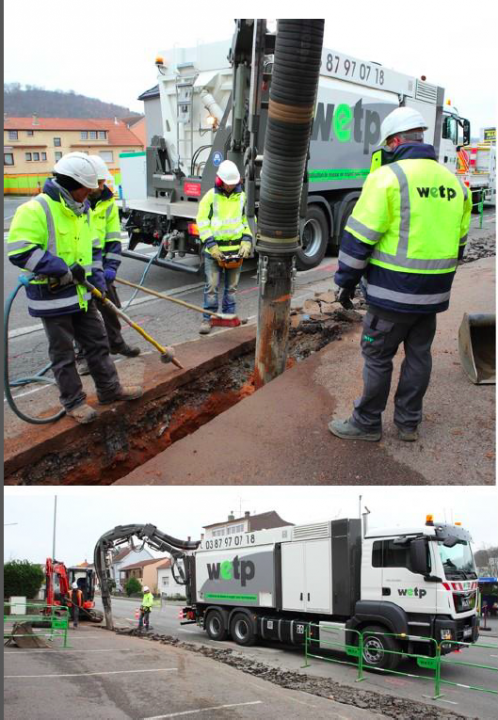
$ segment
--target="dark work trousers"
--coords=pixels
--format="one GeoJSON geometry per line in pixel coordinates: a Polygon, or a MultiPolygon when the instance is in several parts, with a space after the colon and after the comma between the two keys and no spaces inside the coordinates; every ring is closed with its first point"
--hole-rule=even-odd
{"type": "Polygon", "coordinates": [[[393,360],[402,342],[406,356],[402,362],[399,381],[394,400],[395,405],[394,420],[397,427],[404,430],[415,430],[421,421],[423,399],[429,384],[432,366],[431,347],[436,332],[436,314],[416,314],[407,320],[407,314],[403,313],[403,322],[391,322],[368,312],[364,318],[361,345],[364,362],[363,378],[364,384],[362,396],[354,402],[353,424],[365,431],[380,431],[382,427],[382,413],[385,409],[389,395],[393,366],[393,360]]]}
{"type": "Polygon", "coordinates": [[[71,617],[73,622],[73,626],[78,626],[79,616],[79,606],[75,603],[73,603],[71,607],[71,617]]]}
{"type": "MultiPolygon", "coordinates": [[[[98,308],[103,318],[106,330],[108,336],[110,349],[112,353],[118,353],[126,344],[121,333],[121,325],[118,316],[114,313],[112,309],[105,305],[105,303],[99,303],[98,308]]],[[[110,301],[120,309],[121,305],[115,285],[111,282],[107,282],[107,296],[110,301]]]]}
{"type": "Polygon", "coordinates": [[[140,613],[138,629],[141,630],[143,626],[147,631],[149,628],[150,616],[150,612],[151,612],[150,608],[146,608],[140,607],[140,613]]]}
{"type": "Polygon", "coordinates": [[[91,300],[88,305],[88,312],[82,311],[71,314],[41,318],[49,341],[49,356],[52,363],[52,368],[60,393],[60,401],[65,409],[69,410],[83,403],[86,397],[76,366],[75,359],[74,342],[81,346],[85,354],[89,369],[95,384],[99,400],[111,400],[120,389],[120,381],[113,361],[110,356],[108,339],[102,319],[95,305],[95,301],[91,300]]]}

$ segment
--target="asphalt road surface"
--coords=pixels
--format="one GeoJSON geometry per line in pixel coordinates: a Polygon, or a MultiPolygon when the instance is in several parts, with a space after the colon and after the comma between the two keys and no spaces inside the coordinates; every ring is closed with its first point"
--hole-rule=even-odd
{"type": "MultiPolygon", "coordinates": [[[[472,717],[489,720],[496,717],[496,695],[443,684],[444,698],[437,701],[431,700],[433,684],[413,677],[367,673],[367,679],[361,685],[362,690],[370,689],[408,699],[425,702],[472,717]]],[[[235,648],[251,659],[285,670],[299,671],[303,664],[303,648],[266,643],[247,648],[243,648],[230,641],[216,642],[209,639],[204,631],[194,625],[181,626],[178,617],[179,606],[164,603],[163,608],[154,608],[151,617],[151,627],[153,632],[171,635],[184,642],[199,643],[216,648],[235,648]]],[[[477,645],[460,653],[453,653],[445,657],[449,663],[463,662],[479,664],[495,668],[495,671],[448,664],[443,667],[442,678],[452,682],[496,690],[496,682],[498,666],[498,638],[485,635],[480,640],[481,645],[493,645],[495,649],[477,645]]],[[[343,684],[355,686],[356,672],[353,668],[335,663],[330,663],[312,659],[306,673],[331,678],[343,684]]],[[[113,597],[112,606],[115,625],[121,627],[136,627],[135,611],[140,605],[139,600],[132,601],[113,597]]],[[[397,670],[430,677],[431,673],[420,670],[413,661],[405,661],[397,670]]],[[[330,653],[336,659],[344,659],[343,655],[339,653],[330,653]]],[[[103,609],[98,598],[97,607],[103,609]]]]}

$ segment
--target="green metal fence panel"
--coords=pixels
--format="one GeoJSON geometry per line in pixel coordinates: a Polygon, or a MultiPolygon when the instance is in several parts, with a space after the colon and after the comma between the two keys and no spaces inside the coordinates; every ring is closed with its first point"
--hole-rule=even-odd
{"type": "MultiPolygon", "coordinates": [[[[443,671],[445,666],[453,666],[477,668],[483,670],[498,673],[498,667],[480,663],[447,659],[444,655],[441,658],[441,668],[443,671]]],[[[481,643],[471,644],[463,642],[450,640],[445,642],[457,648],[472,650],[483,649],[483,648],[493,650],[498,653],[498,645],[487,643],[481,643]]],[[[441,677],[441,684],[453,686],[471,690],[483,692],[495,695],[498,695],[498,690],[481,686],[471,685],[456,682],[445,679],[441,677]]]]}
{"type": "MultiPolygon", "coordinates": [[[[50,606],[45,604],[29,603],[4,603],[4,639],[13,637],[12,633],[5,632],[6,625],[10,623],[49,623],[50,626],[45,633],[41,632],[34,633],[37,636],[46,636],[52,639],[55,637],[61,637],[63,641],[63,648],[69,647],[67,638],[69,623],[69,608],[65,606],[50,606]],[[11,612],[16,608],[22,608],[25,612],[11,612]]],[[[32,637],[31,634],[15,634],[19,637],[32,637]]]]}

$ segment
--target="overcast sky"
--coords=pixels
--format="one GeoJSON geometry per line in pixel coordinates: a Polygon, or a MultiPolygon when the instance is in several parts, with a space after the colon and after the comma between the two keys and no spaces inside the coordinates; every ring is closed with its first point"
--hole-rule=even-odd
{"type": "Polygon", "coordinates": [[[27,487],[5,489],[4,540],[4,560],[23,559],[43,563],[52,553],[54,497],[57,492],[56,557],[69,565],[87,560],[92,563],[95,543],[103,533],[118,525],[133,523],[152,523],[161,530],[179,538],[199,539],[203,526],[226,520],[229,513],[277,511],[285,521],[297,524],[347,517],[358,517],[359,494],[370,512],[370,527],[398,527],[424,524],[427,512],[434,514],[436,520],[458,522],[471,531],[476,550],[485,545],[498,545],[497,509],[498,499],[496,488],[480,487],[315,487],[267,487],[263,486],[213,487],[147,487],[49,488],[32,489],[27,487]]]}
{"type": "MultiPolygon", "coordinates": [[[[227,39],[227,49],[233,32],[233,14],[270,18],[285,17],[290,8],[288,2],[221,3],[217,2],[168,2],[164,0],[120,1],[86,0],[80,3],[55,0],[43,3],[38,0],[5,0],[4,35],[5,81],[36,85],[51,89],[69,90],[143,112],[143,103],[136,100],[142,92],[156,84],[155,58],[157,53],[176,45],[182,47],[227,39]]],[[[482,126],[496,124],[496,37],[497,6],[490,2],[474,11],[468,1],[401,4],[395,0],[340,2],[314,0],[305,7],[313,10],[313,17],[325,17],[325,46],[365,60],[379,62],[386,66],[414,76],[427,75],[427,80],[446,88],[446,96],[472,124],[474,137],[482,126]]]]}

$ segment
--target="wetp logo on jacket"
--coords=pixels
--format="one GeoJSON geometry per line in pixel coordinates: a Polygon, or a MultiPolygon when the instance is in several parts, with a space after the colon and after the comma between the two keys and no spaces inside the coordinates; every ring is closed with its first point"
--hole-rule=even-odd
{"type": "Polygon", "coordinates": [[[248,581],[253,579],[255,575],[255,566],[253,562],[248,560],[239,560],[238,555],[231,561],[227,560],[220,563],[207,564],[207,568],[209,580],[239,580],[244,588],[248,581]]]}
{"type": "Polygon", "coordinates": [[[422,198],[441,198],[446,199],[450,201],[458,195],[455,189],[447,187],[442,186],[436,187],[417,187],[418,194],[422,198]]]}

